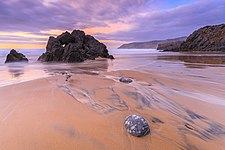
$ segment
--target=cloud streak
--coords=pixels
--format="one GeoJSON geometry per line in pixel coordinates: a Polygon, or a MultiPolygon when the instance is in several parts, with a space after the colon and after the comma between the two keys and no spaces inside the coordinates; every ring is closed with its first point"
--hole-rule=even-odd
{"type": "Polygon", "coordinates": [[[194,30],[202,26],[214,24],[225,23],[225,5],[225,0],[217,0],[217,2],[210,0],[198,0],[194,1],[185,0],[178,4],[171,0],[105,0],[99,0],[95,1],[87,0],[67,0],[66,2],[63,0],[41,0],[37,1],[23,0],[9,0],[7,1],[0,1],[0,48],[12,42],[15,44],[17,39],[19,44],[22,42],[18,40],[21,36],[23,42],[24,41],[31,44],[35,44],[35,42],[39,45],[45,41],[49,35],[56,35],[66,30],[72,31],[74,29],[82,29],[88,33],[94,35],[111,47],[120,45],[124,41],[128,42],[135,41],[143,41],[176,37],[190,34],[194,30]]]}

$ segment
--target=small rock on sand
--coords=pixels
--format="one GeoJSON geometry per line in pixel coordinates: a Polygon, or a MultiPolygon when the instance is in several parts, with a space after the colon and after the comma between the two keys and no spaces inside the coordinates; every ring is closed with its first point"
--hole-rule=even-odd
{"type": "Polygon", "coordinates": [[[164,122],[161,120],[155,117],[152,117],[152,122],[155,123],[159,123],[163,124],[164,122]]]}
{"type": "Polygon", "coordinates": [[[128,133],[134,136],[138,137],[142,137],[150,133],[150,128],[147,121],[142,117],[142,116],[134,114],[132,115],[127,117],[125,121],[124,125],[128,133]]]}
{"type": "Polygon", "coordinates": [[[121,82],[125,83],[129,83],[133,82],[133,80],[129,78],[123,77],[122,77],[118,80],[121,82]]]}

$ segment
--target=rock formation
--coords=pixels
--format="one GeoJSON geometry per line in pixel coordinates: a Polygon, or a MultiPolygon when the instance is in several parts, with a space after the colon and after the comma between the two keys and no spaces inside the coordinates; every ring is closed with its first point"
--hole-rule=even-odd
{"type": "Polygon", "coordinates": [[[161,44],[169,42],[185,41],[187,37],[178,37],[180,38],[171,39],[161,40],[157,40],[145,42],[135,42],[121,45],[118,49],[157,49],[158,45],[161,44]]]}
{"type": "Polygon", "coordinates": [[[114,57],[113,56],[108,54],[108,51],[106,46],[102,43],[101,43],[92,36],[88,35],[85,35],[84,31],[77,30],[75,30],[71,33],[67,32],[63,33],[55,38],[55,37],[50,36],[46,48],[46,52],[41,55],[38,59],[38,61],[50,62],[54,61],[55,62],[70,62],[68,63],[77,62],[81,62],[88,59],[92,59],[92,60],[98,57],[100,57],[114,59],[114,57]]]}
{"type": "Polygon", "coordinates": [[[207,26],[199,29],[195,31],[189,36],[185,42],[181,44],[181,46],[175,51],[225,51],[225,24],[220,24],[222,25],[207,26]]]}
{"type": "Polygon", "coordinates": [[[26,56],[21,53],[18,53],[16,50],[12,49],[9,54],[8,54],[6,59],[5,62],[5,63],[16,62],[22,62],[20,61],[28,62],[28,59],[25,57],[26,56]]]}
{"type": "Polygon", "coordinates": [[[184,41],[178,41],[174,42],[170,42],[166,43],[158,44],[157,50],[170,51],[174,51],[178,50],[178,49],[181,45],[183,42],[184,41]]]}

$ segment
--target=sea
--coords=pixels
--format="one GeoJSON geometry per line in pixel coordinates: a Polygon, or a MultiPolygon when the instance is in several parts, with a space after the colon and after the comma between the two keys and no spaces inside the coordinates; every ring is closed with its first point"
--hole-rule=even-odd
{"type": "Polygon", "coordinates": [[[109,53],[115,57],[115,60],[88,60],[84,62],[80,63],[46,63],[38,62],[37,60],[40,55],[46,51],[43,49],[21,49],[17,51],[22,53],[29,59],[29,63],[10,63],[4,64],[6,57],[10,50],[8,49],[0,49],[0,87],[15,84],[32,80],[45,77],[57,75],[66,72],[68,72],[72,74],[85,73],[89,74],[98,72],[97,73],[106,71],[129,70],[147,72],[151,71],[156,72],[164,72],[172,74],[170,75],[183,74],[189,76],[204,77],[211,81],[220,83],[220,80],[224,80],[225,74],[225,53],[189,53],[167,52],[161,52],[155,49],[109,49],[109,53]]]}

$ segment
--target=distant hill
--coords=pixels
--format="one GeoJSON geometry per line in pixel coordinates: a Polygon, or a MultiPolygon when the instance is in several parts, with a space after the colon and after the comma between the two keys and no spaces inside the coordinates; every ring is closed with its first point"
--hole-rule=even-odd
{"type": "Polygon", "coordinates": [[[178,37],[180,38],[171,39],[161,40],[157,40],[145,42],[135,42],[121,45],[118,49],[157,49],[159,43],[160,44],[171,42],[184,41],[185,41],[187,37],[178,37]]]}

